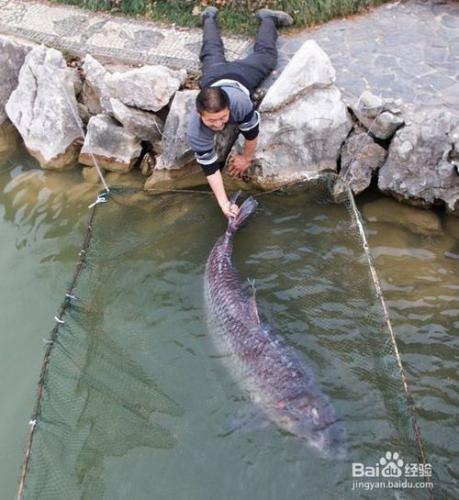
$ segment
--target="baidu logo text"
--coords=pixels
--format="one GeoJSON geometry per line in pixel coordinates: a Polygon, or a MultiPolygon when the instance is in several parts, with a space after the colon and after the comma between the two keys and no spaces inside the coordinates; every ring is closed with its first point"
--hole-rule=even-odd
{"type": "Polygon", "coordinates": [[[433,488],[432,477],[432,466],[428,463],[406,463],[400,456],[398,452],[387,451],[379,460],[375,465],[367,465],[357,462],[352,463],[353,490],[360,489],[371,490],[378,489],[395,488],[399,489],[406,488],[433,488]]]}

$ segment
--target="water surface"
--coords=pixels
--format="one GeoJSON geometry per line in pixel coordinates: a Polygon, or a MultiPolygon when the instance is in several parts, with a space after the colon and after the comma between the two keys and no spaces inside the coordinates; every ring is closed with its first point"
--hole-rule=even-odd
{"type": "MultiPolygon", "coordinates": [[[[260,197],[260,210],[236,239],[235,262],[243,277],[255,278],[260,312],[303,356],[346,425],[348,454],[345,460],[324,460],[304,443],[270,426],[227,434],[224,423],[251,405],[213,351],[203,317],[202,281],[205,259],[225,225],[212,198],[202,195],[145,198],[141,195],[119,196],[98,211],[88,265],[78,286],[82,301],[71,312],[61,334],[63,348],[57,348],[50,369],[49,397],[31,466],[30,489],[46,484],[40,498],[57,498],[62,487],[71,498],[159,498],[169,499],[388,498],[387,494],[352,491],[351,463],[357,461],[372,465],[388,450],[397,451],[408,461],[417,461],[411,424],[394,357],[368,277],[366,261],[346,207],[329,202],[323,189],[260,197]],[[49,480],[46,459],[55,464],[56,477],[49,480]],[[58,451],[67,457],[62,469],[56,466],[58,451]]],[[[44,344],[72,274],[88,216],[87,206],[94,198],[98,187],[82,184],[78,171],[61,174],[40,172],[27,160],[15,159],[0,170],[1,295],[4,314],[2,333],[2,450],[0,467],[5,498],[14,495],[44,344]]],[[[393,223],[368,222],[367,228],[414,397],[428,458],[450,495],[454,497],[459,451],[455,437],[458,398],[457,391],[458,262],[454,220],[443,218],[443,233],[434,237],[417,235],[393,223]]]]}

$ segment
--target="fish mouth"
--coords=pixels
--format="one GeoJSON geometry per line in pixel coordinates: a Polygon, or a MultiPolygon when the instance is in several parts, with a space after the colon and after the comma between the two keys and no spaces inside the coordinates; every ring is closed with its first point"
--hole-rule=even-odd
{"type": "Polygon", "coordinates": [[[281,421],[277,420],[276,424],[289,434],[297,437],[307,442],[309,446],[317,450],[320,456],[326,459],[345,459],[347,452],[345,441],[345,429],[341,419],[334,419],[330,421],[321,421],[315,424],[307,420],[300,422],[284,418],[281,421]]]}
{"type": "Polygon", "coordinates": [[[329,459],[342,459],[346,458],[347,452],[345,441],[345,431],[340,419],[336,419],[336,420],[320,427],[315,427],[311,434],[307,437],[312,446],[317,449],[324,458],[329,459]]]}

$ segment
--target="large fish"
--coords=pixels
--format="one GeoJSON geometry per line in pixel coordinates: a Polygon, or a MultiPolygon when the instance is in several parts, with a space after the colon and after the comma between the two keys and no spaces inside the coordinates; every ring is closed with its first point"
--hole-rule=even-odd
{"type": "Polygon", "coordinates": [[[225,234],[217,241],[210,254],[206,265],[204,290],[209,331],[220,354],[239,383],[248,393],[251,400],[267,419],[285,431],[305,439],[325,456],[343,456],[343,427],[336,419],[334,410],[329,400],[320,390],[310,369],[308,369],[300,355],[291,347],[260,318],[257,309],[254,290],[250,292],[243,284],[232,262],[233,235],[255,209],[258,203],[251,197],[242,204],[236,217],[230,220],[225,234]]]}

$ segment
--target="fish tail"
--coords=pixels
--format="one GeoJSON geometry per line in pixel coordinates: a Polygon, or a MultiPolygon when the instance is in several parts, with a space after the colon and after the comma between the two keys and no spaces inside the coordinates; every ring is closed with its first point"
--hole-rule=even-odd
{"type": "Polygon", "coordinates": [[[239,208],[238,214],[233,218],[229,219],[227,233],[234,234],[239,228],[255,210],[258,205],[257,201],[251,196],[245,200],[239,208]]]}

